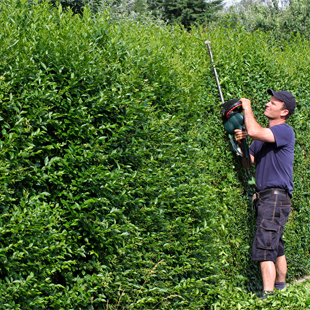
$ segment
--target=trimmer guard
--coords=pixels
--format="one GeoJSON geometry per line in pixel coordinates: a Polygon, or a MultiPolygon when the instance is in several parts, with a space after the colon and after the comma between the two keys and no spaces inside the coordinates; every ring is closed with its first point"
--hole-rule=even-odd
{"type": "Polygon", "coordinates": [[[221,105],[222,114],[223,118],[230,118],[231,114],[230,114],[231,112],[240,113],[243,111],[242,104],[239,97],[234,99],[232,99],[226,102],[221,105]]]}

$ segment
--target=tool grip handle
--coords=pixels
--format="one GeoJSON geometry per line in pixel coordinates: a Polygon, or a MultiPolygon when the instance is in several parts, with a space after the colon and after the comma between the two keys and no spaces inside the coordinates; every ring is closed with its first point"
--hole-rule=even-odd
{"type": "Polygon", "coordinates": [[[249,150],[246,140],[246,138],[245,138],[241,140],[243,148],[243,154],[246,159],[250,158],[249,157],[249,150]]]}

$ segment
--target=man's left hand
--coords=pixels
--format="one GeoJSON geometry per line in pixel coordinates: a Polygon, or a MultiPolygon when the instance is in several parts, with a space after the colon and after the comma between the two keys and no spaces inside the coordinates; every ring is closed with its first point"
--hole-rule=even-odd
{"type": "Polygon", "coordinates": [[[240,100],[242,103],[243,110],[251,109],[251,101],[249,99],[245,98],[241,98],[240,100]]]}

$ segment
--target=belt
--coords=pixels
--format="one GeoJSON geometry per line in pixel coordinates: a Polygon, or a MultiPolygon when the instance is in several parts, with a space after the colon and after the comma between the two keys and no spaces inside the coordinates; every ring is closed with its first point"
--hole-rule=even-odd
{"type": "Polygon", "coordinates": [[[288,196],[288,192],[286,190],[277,188],[272,188],[268,189],[261,191],[257,193],[255,194],[257,194],[257,198],[262,198],[266,196],[283,195],[288,196]]]}

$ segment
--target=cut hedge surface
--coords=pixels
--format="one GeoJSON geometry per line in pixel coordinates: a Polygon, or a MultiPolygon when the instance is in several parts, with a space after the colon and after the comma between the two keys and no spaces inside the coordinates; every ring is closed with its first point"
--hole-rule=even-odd
{"type": "MultiPolygon", "coordinates": [[[[0,100],[1,104],[0,177],[0,309],[11,309],[262,309],[260,300],[254,295],[261,287],[259,269],[250,259],[250,247],[253,236],[254,215],[250,198],[253,192],[252,171],[245,171],[231,151],[221,121],[217,90],[204,41],[209,38],[226,99],[245,96],[252,99],[256,117],[264,124],[263,110],[268,98],[266,88],[290,90],[297,98],[298,108],[289,123],[295,128],[297,142],[294,172],[295,189],[292,211],[285,233],[287,257],[309,267],[310,230],[309,197],[309,110],[307,105],[309,84],[309,44],[300,38],[287,44],[283,51],[271,42],[265,34],[225,29],[195,29],[190,34],[177,27],[145,26],[135,23],[110,24],[108,16],[99,15],[93,18],[87,9],[81,17],[43,3],[30,5],[27,1],[7,1],[0,2],[0,100]]],[[[291,286],[285,295],[277,294],[270,299],[274,309],[299,309],[310,306],[306,291],[291,286]]],[[[289,263],[289,281],[305,273],[302,267],[289,263]]]]}

